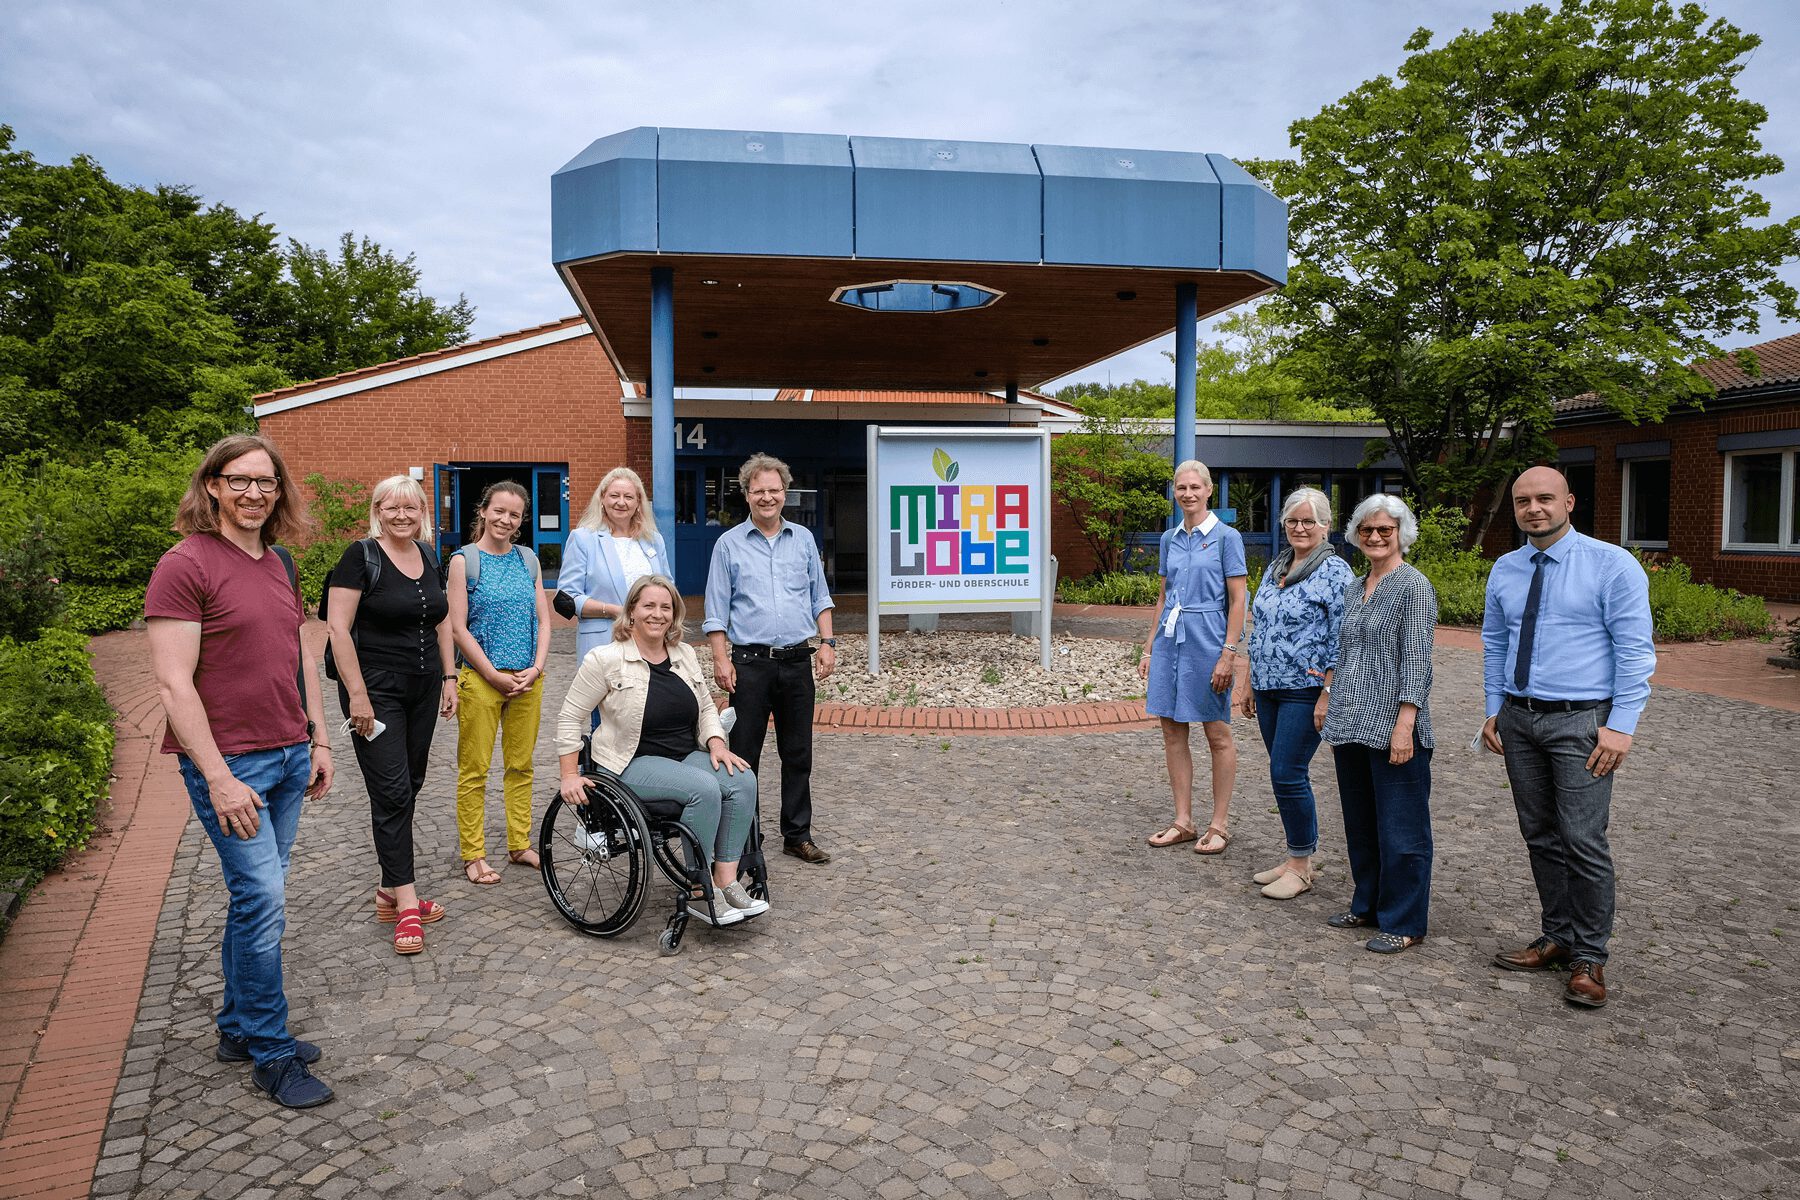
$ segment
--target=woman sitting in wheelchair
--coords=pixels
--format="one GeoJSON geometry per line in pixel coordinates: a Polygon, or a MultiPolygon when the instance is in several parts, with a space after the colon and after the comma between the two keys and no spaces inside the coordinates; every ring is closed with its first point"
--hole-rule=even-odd
{"type": "Polygon", "coordinates": [[[613,624],[611,643],[592,649],[583,660],[560,710],[557,740],[561,769],[560,795],[571,805],[586,806],[587,788],[579,766],[579,745],[588,732],[590,714],[598,707],[602,720],[590,743],[593,762],[614,773],[640,797],[680,802],[682,823],[692,830],[702,848],[710,846],[713,888],[725,905],[695,905],[692,911],[702,919],[724,926],[767,911],[767,900],[753,899],[738,880],[738,862],[754,819],[758,784],[747,762],[730,751],[696,653],[683,640],[684,603],[672,582],[663,575],[640,577],[628,590],[623,615],[613,624]]]}

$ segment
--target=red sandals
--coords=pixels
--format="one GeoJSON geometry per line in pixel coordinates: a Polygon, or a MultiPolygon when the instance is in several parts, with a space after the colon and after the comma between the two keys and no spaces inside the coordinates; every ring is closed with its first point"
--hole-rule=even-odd
{"type": "MultiPolygon", "coordinates": [[[[381,888],[377,888],[375,898],[375,909],[378,920],[382,923],[392,924],[397,921],[401,912],[393,895],[381,888]]],[[[428,924],[442,919],[446,912],[445,907],[432,900],[422,900],[417,910],[421,923],[428,924]]]]}
{"type": "Polygon", "coordinates": [[[412,955],[420,953],[424,950],[424,938],[423,921],[419,908],[408,908],[399,911],[396,915],[393,943],[394,952],[399,955],[412,955]]]}

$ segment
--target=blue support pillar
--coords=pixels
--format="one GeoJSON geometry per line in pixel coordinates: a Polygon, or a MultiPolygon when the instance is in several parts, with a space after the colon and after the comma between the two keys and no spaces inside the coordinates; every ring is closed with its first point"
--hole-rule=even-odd
{"type": "MultiPolygon", "coordinates": [[[[1175,413],[1172,467],[1195,457],[1196,437],[1197,322],[1197,285],[1191,281],[1176,285],[1175,413]]],[[[1180,522],[1180,509],[1173,505],[1170,525],[1180,522]]],[[[1218,506],[1219,498],[1215,495],[1211,507],[1218,506]]]]}
{"type": "Polygon", "coordinates": [[[652,507],[657,526],[663,532],[669,553],[671,577],[676,570],[675,501],[674,360],[673,270],[665,266],[651,269],[651,366],[650,371],[652,462],[652,507]]]}
{"type": "Polygon", "coordinates": [[[1005,398],[1007,402],[1016,404],[1018,401],[1018,385],[1016,381],[1011,381],[1006,384],[1005,398]]]}

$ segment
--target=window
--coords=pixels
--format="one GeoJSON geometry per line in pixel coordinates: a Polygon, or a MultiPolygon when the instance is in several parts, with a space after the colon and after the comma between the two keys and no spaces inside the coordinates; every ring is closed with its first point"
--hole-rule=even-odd
{"type": "Polygon", "coordinates": [[[1668,545],[1670,464],[1668,459],[1635,459],[1623,463],[1623,480],[1622,545],[1666,550],[1668,545]]]}
{"type": "Polygon", "coordinates": [[[1800,449],[1780,449],[1728,455],[1725,460],[1724,543],[1728,549],[1800,550],[1800,496],[1796,496],[1796,462],[1800,449]]]}

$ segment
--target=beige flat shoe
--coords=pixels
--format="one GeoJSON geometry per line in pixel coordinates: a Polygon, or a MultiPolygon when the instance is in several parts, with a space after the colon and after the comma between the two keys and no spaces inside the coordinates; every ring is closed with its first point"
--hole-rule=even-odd
{"type": "Polygon", "coordinates": [[[1289,870],[1282,870],[1277,878],[1261,888],[1261,894],[1266,897],[1279,900],[1287,900],[1311,890],[1313,885],[1311,879],[1289,870]]]}
{"type": "MultiPolygon", "coordinates": [[[[1252,878],[1254,883],[1265,885],[1275,882],[1286,870],[1286,859],[1283,862],[1270,869],[1254,874],[1252,878]]],[[[1324,870],[1323,864],[1315,863],[1312,868],[1312,875],[1316,875],[1324,870]]]]}

